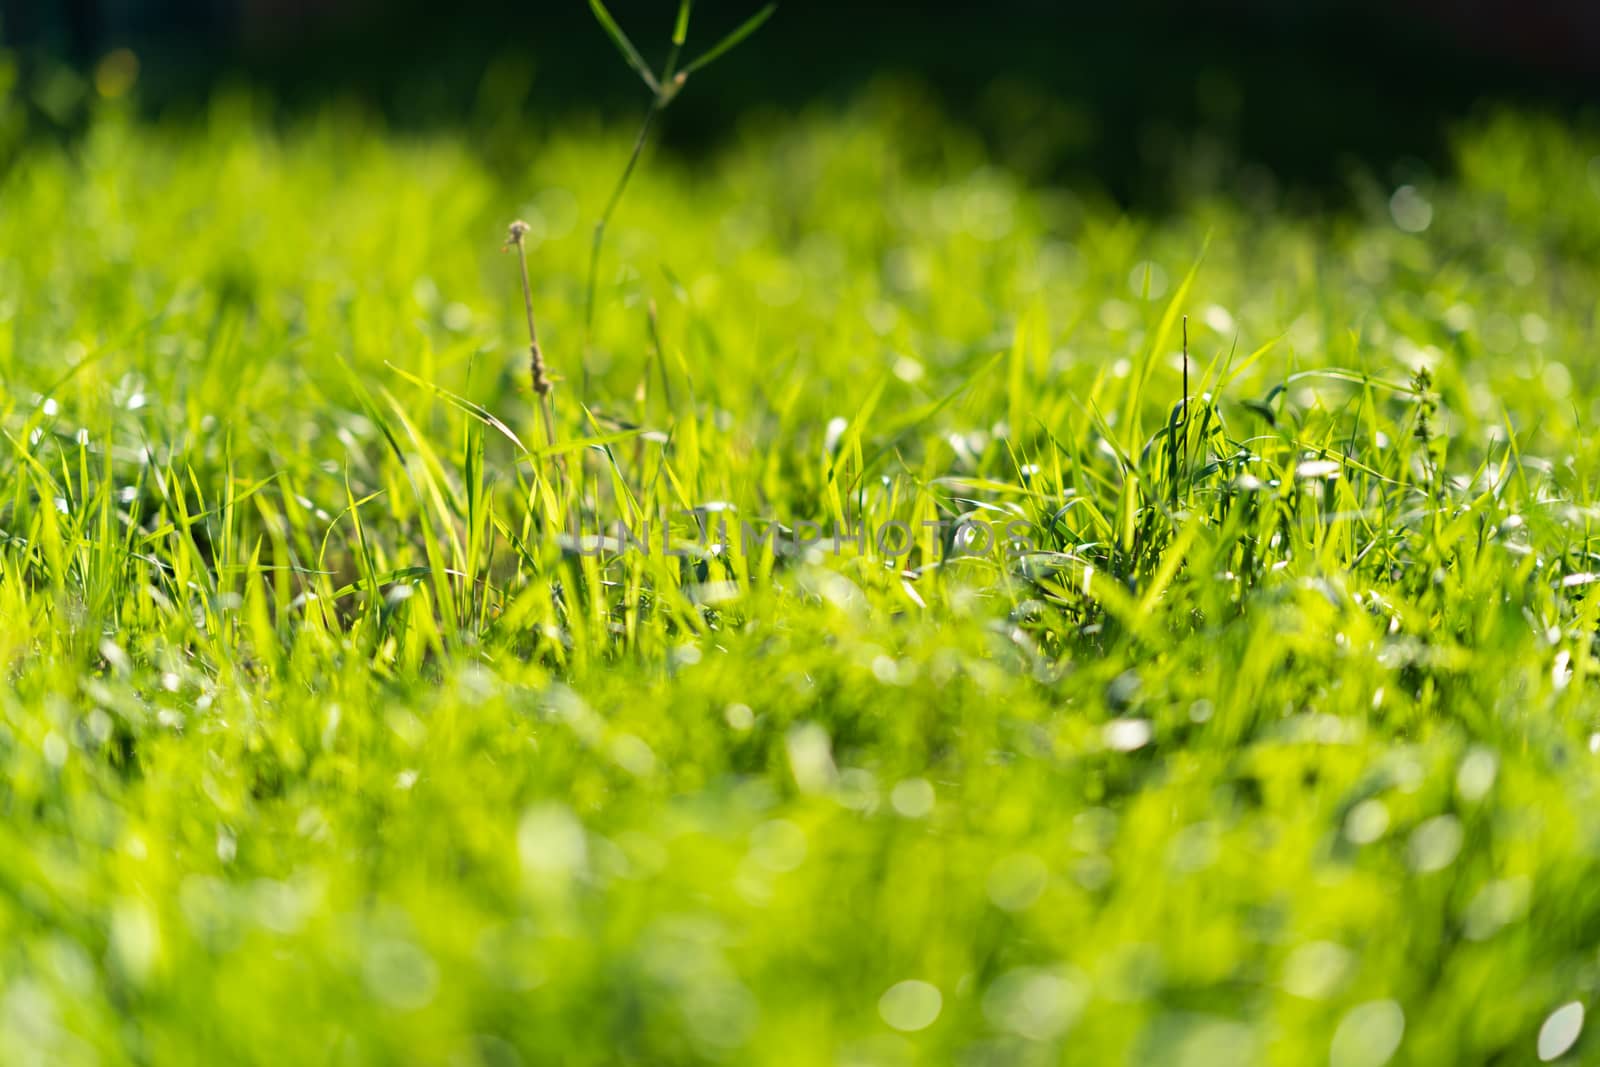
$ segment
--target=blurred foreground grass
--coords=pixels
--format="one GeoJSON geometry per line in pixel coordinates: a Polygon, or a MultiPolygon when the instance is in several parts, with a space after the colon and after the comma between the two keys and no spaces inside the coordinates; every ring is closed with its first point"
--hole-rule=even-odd
{"type": "Polygon", "coordinates": [[[648,159],[613,228],[584,386],[581,294],[590,225],[627,150],[624,136],[576,130],[525,148],[533,164],[506,174],[451,137],[398,138],[345,111],[275,132],[242,96],[220,100],[201,127],[146,126],[109,107],[75,146],[22,148],[0,178],[0,898],[0,1058],[7,1063],[838,1063],[1468,1064],[1596,1055],[1581,1012],[1600,989],[1600,705],[1596,693],[1600,144],[1538,117],[1503,115],[1461,132],[1456,176],[1392,188],[1356,180],[1352,211],[1307,219],[1278,210],[1270,182],[1202,181],[1172,217],[1129,217],[1081,190],[1026,188],[911,100],[889,94],[743,136],[706,162],[648,159]],[[558,452],[538,448],[514,260],[498,249],[512,217],[528,221],[535,308],[557,388],[558,452]],[[780,527],[767,548],[709,551],[698,523],[780,527]],[[867,540],[794,547],[806,523],[872,530],[867,540]],[[917,544],[889,560],[875,543],[888,522],[905,522],[917,544]],[[1183,406],[1179,316],[1188,314],[1194,397],[1183,406]],[[923,526],[960,519],[995,522],[995,537],[923,526]],[[616,521],[652,532],[648,552],[616,536],[616,521]]]}

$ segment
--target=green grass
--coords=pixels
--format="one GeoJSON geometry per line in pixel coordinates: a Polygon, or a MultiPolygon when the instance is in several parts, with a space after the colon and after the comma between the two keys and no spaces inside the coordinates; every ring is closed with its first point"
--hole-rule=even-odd
{"type": "MultiPolygon", "coordinates": [[[[889,90],[848,110],[750,127],[710,160],[647,158],[610,228],[583,397],[583,306],[591,227],[630,148],[626,132],[571,127],[528,143],[393,135],[349,110],[276,131],[245,96],[219,100],[199,127],[151,126],[109,106],[70,150],[33,142],[0,181],[0,1059],[7,1063],[674,1064],[1458,1064],[1531,1062],[1550,1013],[1600,991],[1600,700],[1596,700],[1600,458],[1600,144],[1547,119],[1502,115],[1460,132],[1456,177],[1396,189],[1358,178],[1348,212],[1297,218],[1260,183],[1194,179],[1186,210],[1162,219],[1121,213],[1083,190],[1024,187],[910,97],[889,90]],[[670,514],[675,545],[694,542],[694,511],[748,522],[912,524],[918,548],[892,562],[860,550],[579,554],[569,531],[670,514]],[[549,450],[529,391],[517,264],[498,248],[511,218],[527,219],[535,312],[557,386],[557,452],[549,450]],[[956,558],[920,524],[963,516],[1024,523],[1031,549],[956,558]],[[1183,419],[1179,329],[1188,315],[1194,396],[1183,419]]],[[[1600,1056],[1586,1031],[1568,1057],[1600,1056]]]]}

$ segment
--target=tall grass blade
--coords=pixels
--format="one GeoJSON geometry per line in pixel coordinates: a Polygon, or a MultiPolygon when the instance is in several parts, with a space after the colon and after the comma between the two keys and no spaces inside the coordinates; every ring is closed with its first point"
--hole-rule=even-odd
{"type": "Polygon", "coordinates": [[[765,7],[738,27],[700,57],[685,66],[681,76],[686,77],[704,68],[741,43],[759,29],[777,10],[777,3],[770,3],[765,7]]]}
{"type": "Polygon", "coordinates": [[[590,6],[597,20],[628,63],[633,67],[653,93],[658,94],[662,91],[660,84],[646,62],[605,6],[601,0],[590,0],[590,6]]]}

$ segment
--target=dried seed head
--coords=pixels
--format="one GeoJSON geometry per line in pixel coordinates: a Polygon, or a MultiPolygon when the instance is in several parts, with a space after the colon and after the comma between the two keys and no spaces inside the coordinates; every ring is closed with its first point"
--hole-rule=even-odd
{"type": "Polygon", "coordinates": [[[535,341],[530,344],[530,376],[534,392],[542,397],[548,394],[552,390],[553,385],[548,376],[541,349],[538,343],[535,341]]]}
{"type": "Polygon", "coordinates": [[[529,224],[521,220],[516,220],[509,225],[507,244],[520,245],[526,235],[530,232],[531,228],[529,224]]]}

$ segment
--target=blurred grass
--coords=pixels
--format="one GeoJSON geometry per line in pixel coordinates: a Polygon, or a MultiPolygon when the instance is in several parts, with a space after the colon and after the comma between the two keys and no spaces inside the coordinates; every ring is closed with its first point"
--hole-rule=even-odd
{"type": "Polygon", "coordinates": [[[400,133],[351,108],[280,126],[247,94],[219,97],[198,122],[153,123],[108,103],[73,145],[21,140],[0,184],[0,665],[0,986],[0,1057],[9,1063],[1336,1063],[1523,1063],[1551,1013],[1600,985],[1600,840],[1595,837],[1595,531],[1600,141],[1537,115],[1507,113],[1456,132],[1452,181],[1352,181],[1349,211],[1309,216],[1175,159],[1184,208],[1155,219],[996,166],[981,141],[905,90],[883,89],[849,107],[743,127],[713,159],[648,158],[617,217],[604,263],[587,406],[577,397],[588,230],[629,148],[622,131],[576,127],[544,137],[510,173],[459,135],[400,133]],[[917,550],[692,554],[697,521],[717,514],[756,523],[908,522],[917,550]],[[524,218],[567,475],[464,409],[477,404],[535,444],[515,263],[498,249],[511,218],[524,218]],[[1024,522],[1032,550],[957,557],[919,524],[969,516],[1024,522]],[[669,515],[680,556],[615,550],[585,557],[567,534],[669,515]],[[1183,419],[1177,325],[1187,313],[1196,392],[1183,419]]]}

